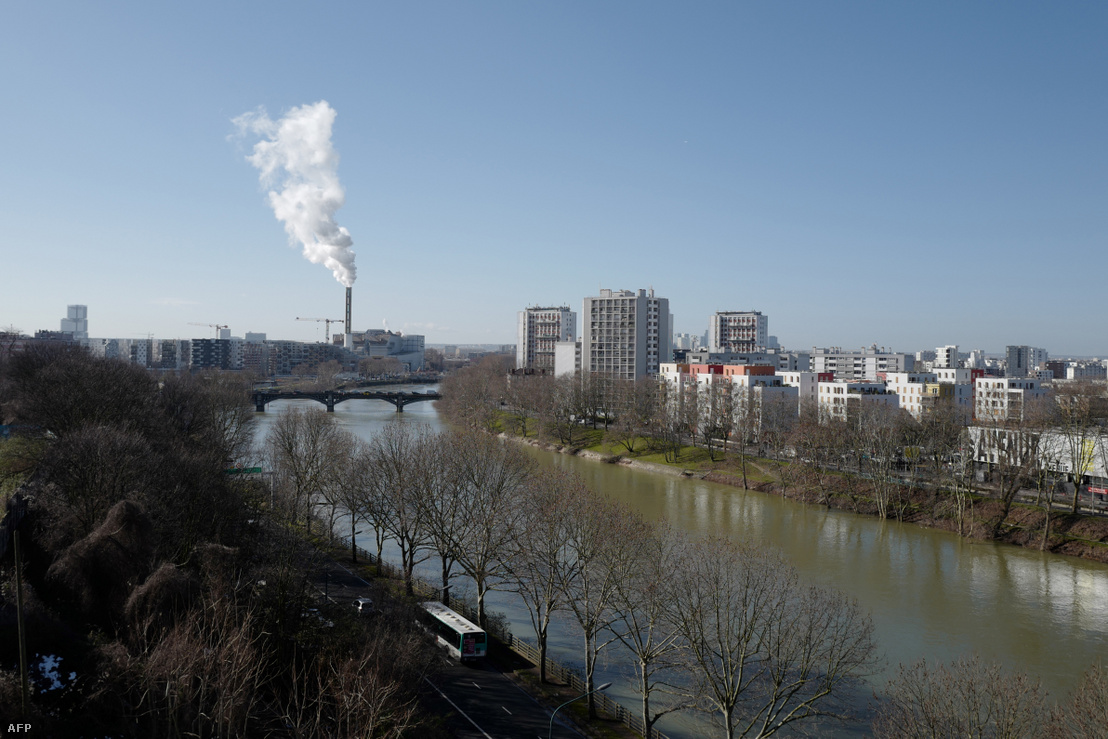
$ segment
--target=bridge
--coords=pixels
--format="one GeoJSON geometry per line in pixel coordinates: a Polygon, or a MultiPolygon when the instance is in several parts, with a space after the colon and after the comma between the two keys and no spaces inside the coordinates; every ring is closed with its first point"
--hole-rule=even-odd
{"type": "Polygon", "coordinates": [[[442,395],[437,392],[387,392],[360,390],[339,391],[335,390],[319,391],[284,391],[256,390],[251,394],[257,412],[264,412],[268,403],[277,400],[286,400],[305,399],[317,401],[325,405],[327,412],[334,412],[335,405],[344,401],[361,399],[386,401],[395,405],[398,413],[402,413],[405,406],[417,402],[441,399],[442,395]]]}

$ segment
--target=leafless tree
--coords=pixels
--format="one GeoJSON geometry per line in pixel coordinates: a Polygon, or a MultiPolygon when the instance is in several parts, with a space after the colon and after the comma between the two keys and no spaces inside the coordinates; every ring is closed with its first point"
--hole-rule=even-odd
{"type": "Polygon", "coordinates": [[[271,470],[275,473],[281,500],[290,521],[308,521],[317,496],[321,495],[333,473],[332,454],[339,439],[339,429],[333,422],[332,416],[321,409],[290,408],[283,411],[271,427],[265,441],[265,454],[271,470]]]}
{"type": "Polygon", "coordinates": [[[540,682],[547,682],[546,663],[549,626],[555,613],[564,608],[564,595],[561,587],[570,565],[566,548],[568,519],[576,502],[592,495],[578,476],[558,470],[544,469],[529,477],[520,505],[521,515],[517,535],[512,541],[504,560],[507,576],[505,585],[519,596],[528,610],[540,655],[539,664],[540,682]]]}
{"type": "Polygon", "coordinates": [[[557,442],[567,447],[574,447],[582,434],[582,423],[589,411],[587,400],[581,384],[581,376],[577,375],[565,375],[554,380],[548,411],[545,421],[545,429],[557,442]]]}
{"type": "Polygon", "coordinates": [[[523,494],[535,464],[533,459],[520,449],[487,434],[471,433],[455,440],[453,446],[459,452],[452,455],[459,495],[461,526],[455,534],[453,554],[458,564],[474,582],[476,589],[478,622],[483,628],[487,626],[485,599],[489,590],[496,587],[506,575],[505,562],[523,523],[523,494]]]}
{"type": "Polygon", "coordinates": [[[337,514],[341,511],[347,514],[350,530],[352,561],[357,561],[356,539],[358,522],[366,517],[364,489],[370,484],[368,479],[370,462],[368,444],[348,431],[340,429],[330,455],[331,469],[323,488],[321,498],[329,513],[328,520],[329,531],[334,535],[334,524],[337,514]]]}
{"type": "Polygon", "coordinates": [[[641,712],[646,739],[650,739],[656,722],[667,714],[689,707],[687,700],[670,700],[664,708],[652,707],[652,698],[661,693],[673,698],[682,694],[673,680],[673,672],[681,664],[680,654],[685,645],[671,617],[669,583],[677,569],[679,552],[684,544],[683,535],[666,523],[648,524],[640,519],[629,522],[627,544],[629,551],[616,561],[627,568],[617,580],[612,602],[613,621],[609,628],[636,661],[635,689],[641,698],[641,712]]]}
{"type": "Polygon", "coordinates": [[[819,717],[844,718],[848,712],[844,694],[873,669],[875,647],[872,624],[855,603],[835,592],[799,583],[795,572],[776,551],[715,539],[694,543],[684,550],[681,563],[670,582],[673,618],[688,645],[689,667],[695,677],[698,697],[722,721],[725,737],[767,737],[794,723],[819,717]]]}
{"type": "MultiPolygon", "coordinates": [[[[599,654],[615,637],[603,638],[615,617],[612,607],[618,584],[630,567],[628,559],[633,556],[632,533],[638,526],[638,522],[628,509],[615,502],[595,495],[583,495],[579,499],[569,502],[565,544],[569,565],[564,574],[561,586],[566,596],[566,603],[582,632],[586,691],[593,690],[595,668],[599,654]]],[[[596,718],[595,698],[590,694],[588,701],[589,716],[596,718]]]]}
{"type": "Polygon", "coordinates": [[[608,438],[623,447],[628,453],[633,454],[640,441],[651,433],[651,424],[656,415],[659,392],[658,381],[650,377],[644,377],[636,381],[625,380],[612,383],[614,395],[616,399],[613,404],[616,410],[616,419],[608,434],[608,438]]]}
{"type": "Polygon", "coordinates": [[[715,462],[718,454],[725,452],[728,441],[732,435],[734,427],[734,401],[733,384],[729,377],[712,376],[710,381],[703,387],[698,410],[700,416],[699,420],[700,432],[710,459],[715,462]]]}
{"type": "Polygon", "coordinates": [[[413,575],[415,566],[429,556],[429,538],[424,517],[425,507],[421,501],[426,492],[421,486],[420,464],[422,451],[430,443],[431,433],[425,428],[416,428],[409,424],[395,423],[387,425],[371,442],[371,477],[374,488],[373,500],[381,515],[381,523],[400,550],[402,568],[407,594],[413,594],[413,575]]]}
{"type": "Polygon", "coordinates": [[[486,357],[476,364],[464,368],[452,373],[445,378],[441,386],[441,392],[443,396],[442,407],[448,416],[457,422],[475,429],[490,431],[496,429],[501,402],[505,400],[507,365],[503,359],[496,357],[486,357]]]}
{"type": "Polygon", "coordinates": [[[867,468],[870,474],[878,516],[886,520],[892,512],[900,519],[902,512],[900,492],[901,484],[897,471],[899,461],[905,445],[906,411],[878,403],[862,403],[858,416],[857,425],[868,461],[867,468]]]}
{"type": "Polygon", "coordinates": [[[554,378],[549,375],[514,375],[509,378],[506,392],[508,415],[514,432],[525,437],[529,435],[529,426],[532,420],[541,419],[547,412],[548,406],[552,402],[554,378]]]}
{"type": "Polygon", "coordinates": [[[417,474],[424,492],[419,500],[430,546],[438,553],[440,563],[442,603],[449,606],[451,581],[458,554],[458,539],[467,524],[468,511],[465,498],[466,491],[460,481],[459,474],[464,458],[473,451],[461,439],[469,439],[471,434],[437,433],[427,432],[423,440],[417,474]]]}
{"type": "MultiPolygon", "coordinates": [[[[995,495],[1000,504],[1000,510],[989,524],[989,535],[993,538],[999,536],[1016,496],[1035,468],[1040,446],[1041,426],[1035,419],[1042,416],[1033,403],[1028,405],[1020,416],[1011,420],[995,419],[981,422],[971,429],[971,441],[974,459],[989,470],[996,490],[995,495]]],[[[1050,403],[1049,399],[1044,399],[1043,403],[1050,403]]]]}
{"type": "Polygon", "coordinates": [[[1036,739],[1045,735],[1049,725],[1049,710],[1045,694],[1034,680],[1022,673],[1008,673],[997,664],[987,664],[974,656],[957,660],[948,665],[929,666],[925,660],[906,667],[902,665],[882,696],[872,728],[875,739],[930,739],[934,737],[980,737],[984,739],[1036,739]]]}
{"type": "Polygon", "coordinates": [[[1060,434],[1063,460],[1066,462],[1074,489],[1070,512],[1076,515],[1078,511],[1080,489],[1086,476],[1093,470],[1099,438],[1105,433],[1104,425],[1107,413],[1103,387],[1088,381],[1062,385],[1056,388],[1054,395],[1057,402],[1057,412],[1055,416],[1060,434]]]}
{"type": "Polygon", "coordinates": [[[1051,736],[1057,739],[1104,739],[1108,725],[1108,673],[1102,664],[1097,663],[1087,671],[1068,703],[1058,706],[1053,717],[1051,736]]]}

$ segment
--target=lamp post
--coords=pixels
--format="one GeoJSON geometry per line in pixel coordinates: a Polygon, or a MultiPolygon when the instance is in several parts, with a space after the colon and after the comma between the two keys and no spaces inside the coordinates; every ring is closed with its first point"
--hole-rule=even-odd
{"type": "Polygon", "coordinates": [[[610,687],[612,683],[608,682],[601,685],[591,691],[582,694],[556,707],[551,715],[548,730],[548,739],[551,739],[552,735],[552,730],[554,718],[559,710],[569,704],[586,697],[591,694],[603,691],[610,687]]]}

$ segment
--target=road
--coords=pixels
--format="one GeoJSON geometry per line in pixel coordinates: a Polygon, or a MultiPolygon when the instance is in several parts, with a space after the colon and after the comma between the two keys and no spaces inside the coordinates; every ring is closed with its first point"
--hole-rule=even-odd
{"type": "MultiPolygon", "coordinates": [[[[463,665],[448,658],[444,652],[442,673],[426,681],[431,702],[438,704],[444,714],[453,714],[456,718],[451,724],[454,735],[460,739],[547,739],[551,714],[513,681],[490,664],[463,665]]],[[[354,574],[342,564],[328,559],[313,577],[314,585],[337,604],[351,603],[355,597],[370,597],[379,603],[381,595],[379,587],[354,574]]],[[[560,739],[580,739],[584,736],[569,725],[561,724],[556,718],[551,736],[560,739]]]]}

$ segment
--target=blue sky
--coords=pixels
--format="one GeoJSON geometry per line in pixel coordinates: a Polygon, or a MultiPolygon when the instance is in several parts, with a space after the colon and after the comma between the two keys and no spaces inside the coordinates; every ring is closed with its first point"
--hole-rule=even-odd
{"type": "Polygon", "coordinates": [[[347,200],[335,219],[353,235],[358,270],[353,311],[356,328],[388,327],[425,335],[431,343],[513,343],[517,310],[537,303],[579,305],[599,288],[653,288],[669,299],[677,332],[703,332],[713,310],[761,310],[786,347],[883,345],[907,352],[949,343],[994,352],[1011,343],[1044,346],[1054,354],[1108,354],[1104,299],[1108,224],[1108,5],[1101,3],[869,3],[481,2],[340,3],[70,3],[36,2],[0,6],[5,41],[0,46],[0,223],[0,326],[56,329],[68,303],[87,303],[92,336],[209,336],[189,322],[229,324],[235,334],[262,330],[274,338],[322,339],[322,324],[295,322],[297,316],[342,318],[344,290],[327,269],[304,259],[275,218],[247,156],[255,141],[236,137],[232,118],[264,106],[271,117],[325,99],[337,112],[332,139],[347,200]]]}

